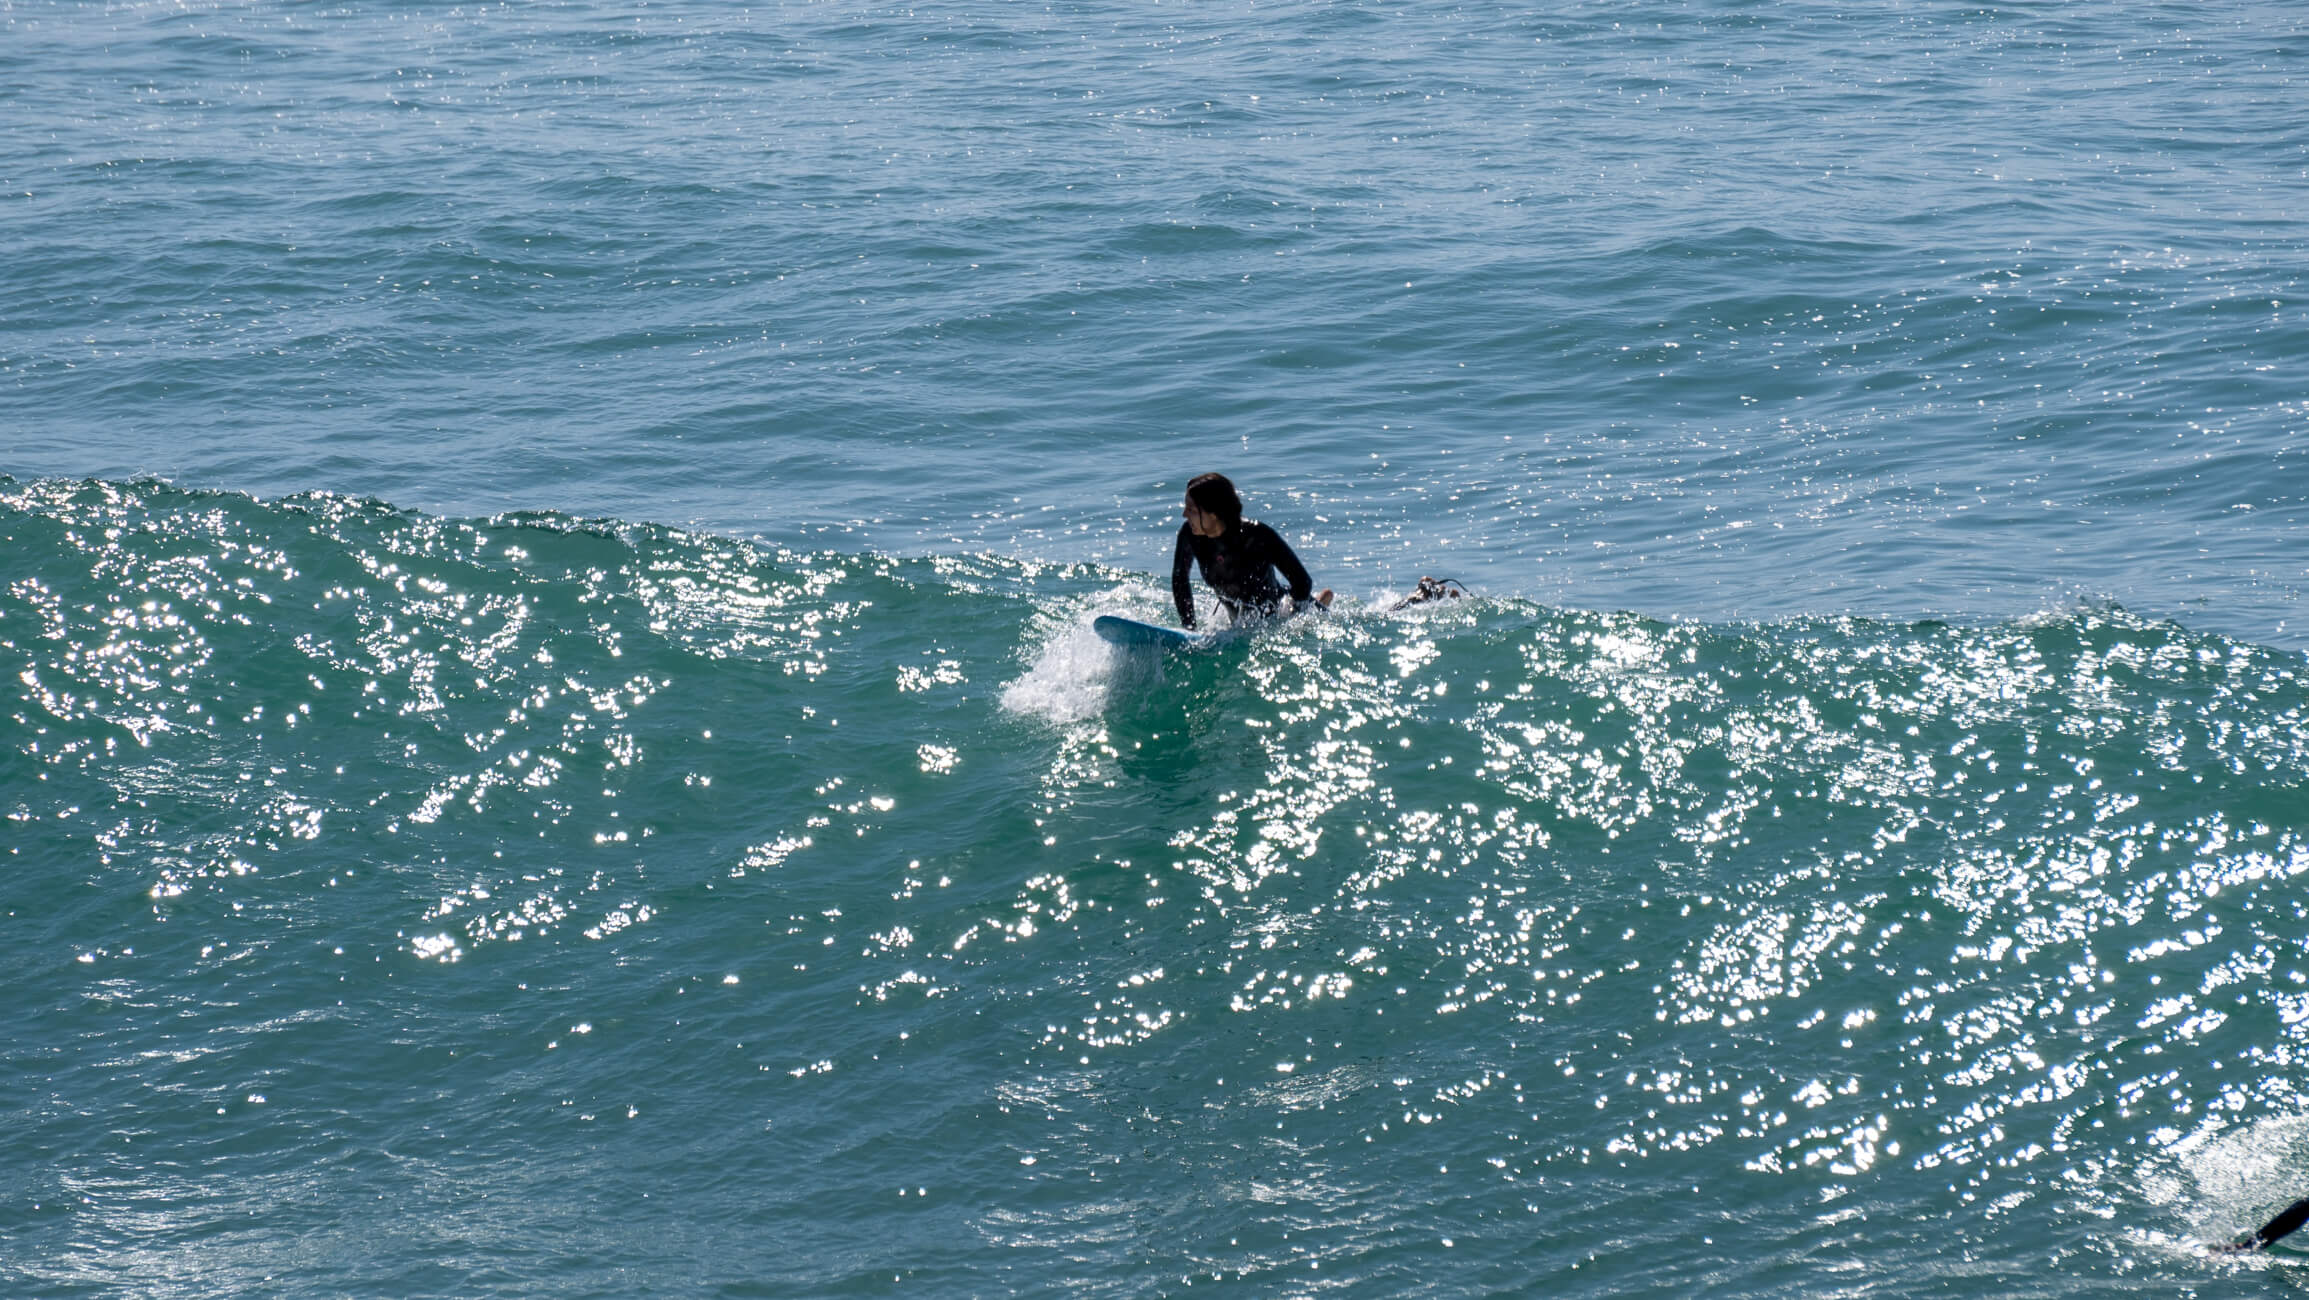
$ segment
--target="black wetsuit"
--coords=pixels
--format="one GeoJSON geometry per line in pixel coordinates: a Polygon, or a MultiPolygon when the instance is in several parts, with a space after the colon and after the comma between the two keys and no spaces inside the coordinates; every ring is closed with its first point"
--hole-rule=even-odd
{"type": "Polygon", "coordinates": [[[2261,1249],[2309,1224],[2309,1198],[2294,1202],[2249,1237],[2237,1242],[2229,1243],[2215,1248],[2222,1251],[2237,1252],[2261,1249]]]}
{"type": "Polygon", "coordinates": [[[1190,564],[1196,566],[1233,617],[1274,612],[1286,589],[1275,581],[1274,571],[1279,570],[1288,584],[1288,594],[1294,604],[1306,602],[1313,595],[1310,577],[1288,544],[1270,526],[1244,519],[1217,539],[1196,535],[1188,524],[1181,524],[1174,556],[1172,590],[1183,627],[1197,626],[1190,580],[1190,564]]]}

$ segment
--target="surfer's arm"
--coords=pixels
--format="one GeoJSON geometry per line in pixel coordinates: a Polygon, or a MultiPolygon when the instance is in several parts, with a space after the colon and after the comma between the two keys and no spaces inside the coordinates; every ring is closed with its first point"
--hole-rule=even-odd
{"type": "Polygon", "coordinates": [[[2294,1202],[2244,1240],[2225,1244],[2215,1249],[2225,1251],[2243,1251],[2260,1249],[2297,1230],[2309,1223],[2309,1198],[2294,1202]]]}
{"type": "Polygon", "coordinates": [[[1260,539],[1266,545],[1273,567],[1280,571],[1288,583],[1289,594],[1294,608],[1308,602],[1313,596],[1311,578],[1291,547],[1270,527],[1263,524],[1257,525],[1262,535],[1260,539]]]}
{"type": "Polygon", "coordinates": [[[1189,527],[1182,524],[1177,537],[1171,581],[1173,598],[1183,627],[1193,629],[1196,625],[1193,596],[1190,581],[1194,559],[1189,527]]]}

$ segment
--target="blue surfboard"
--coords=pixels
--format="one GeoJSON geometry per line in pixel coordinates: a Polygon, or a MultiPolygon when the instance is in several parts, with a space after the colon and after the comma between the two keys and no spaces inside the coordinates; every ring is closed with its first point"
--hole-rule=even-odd
{"type": "Polygon", "coordinates": [[[1170,628],[1115,615],[1101,615],[1094,620],[1093,629],[1103,639],[1118,646],[1175,649],[1193,648],[1209,644],[1211,633],[1170,628]]]}

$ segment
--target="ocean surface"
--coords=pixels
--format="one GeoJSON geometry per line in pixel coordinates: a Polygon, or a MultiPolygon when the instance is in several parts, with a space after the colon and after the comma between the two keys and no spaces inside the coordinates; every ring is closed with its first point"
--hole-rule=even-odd
{"type": "Polygon", "coordinates": [[[389,4],[0,1],[0,1293],[27,1296],[2261,1296],[2309,1292],[2309,1253],[2206,1254],[2309,1189],[2309,11],[2283,3],[1687,3],[389,4]],[[1181,486],[1221,469],[1339,597],[1330,615],[1239,627],[1196,653],[1118,653],[1088,631],[1100,612],[1163,620],[1181,486]],[[1422,573],[1463,579],[1471,599],[1390,608],[1422,573]]]}

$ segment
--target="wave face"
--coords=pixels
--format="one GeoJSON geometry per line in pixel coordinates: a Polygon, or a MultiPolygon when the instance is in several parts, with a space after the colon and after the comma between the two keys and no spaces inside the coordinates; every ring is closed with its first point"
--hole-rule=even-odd
{"type": "Polygon", "coordinates": [[[1979,626],[1827,619],[1709,626],[1484,598],[1385,613],[1383,595],[1164,660],[1118,655],[1084,631],[1096,611],[1157,612],[1165,596],[1137,574],[980,556],[916,559],[778,549],[665,528],[538,514],[461,521],[325,494],[266,502],[145,481],[0,481],[0,745],[19,1121],[0,1136],[12,1290],[195,1293],[219,1286],[502,1294],[642,1289],[826,1295],[888,1286],[1131,1295],[1241,1279],[1264,1291],[1822,1294],[1863,1272],[1883,1294],[2217,1292],[2267,1261],[2209,1262],[2186,1242],[2239,1229],[2300,1192],[2309,989],[2301,878],[2309,869],[2309,682],[2302,657],[2098,606],[1979,626]]]}
{"type": "Polygon", "coordinates": [[[901,10],[833,3],[318,6],[271,0],[9,0],[0,11],[0,93],[23,128],[0,137],[0,473],[172,481],[278,497],[327,488],[464,518],[532,508],[690,526],[804,550],[1008,555],[1149,569],[1188,475],[1227,471],[1321,573],[1400,582],[1441,571],[1497,593],[1715,622],[1823,616],[2013,618],[2083,596],[2265,644],[2309,648],[2309,408],[2296,375],[2309,349],[2309,199],[2295,62],[2309,46],[2309,8],[2111,0],[2080,6],[1631,0],[1480,9],[1340,0],[1179,5],[1103,0],[1025,7],[918,0],[901,10]]]}

